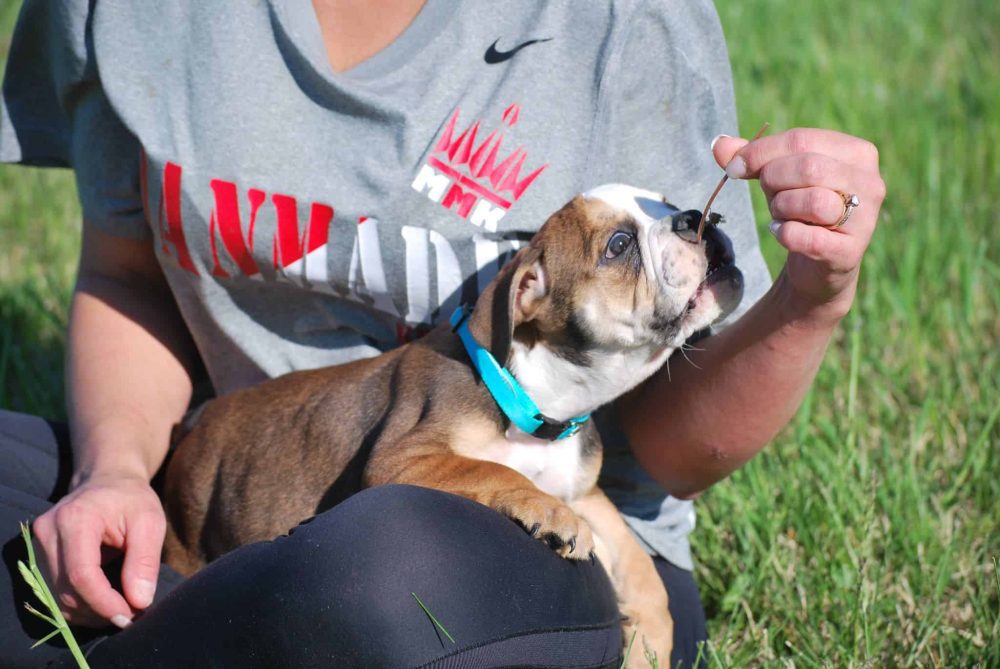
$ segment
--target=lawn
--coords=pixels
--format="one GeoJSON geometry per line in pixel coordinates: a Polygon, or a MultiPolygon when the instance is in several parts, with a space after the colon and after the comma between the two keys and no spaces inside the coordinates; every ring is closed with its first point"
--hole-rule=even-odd
{"type": "MultiPolygon", "coordinates": [[[[792,424],[755,460],[702,498],[694,541],[700,582],[710,619],[710,658],[717,667],[999,667],[1000,663],[1000,336],[1000,233],[996,227],[1000,170],[1000,3],[973,0],[813,3],[784,0],[718,0],[732,58],[743,134],[748,136],[766,119],[773,131],[794,126],[832,127],[871,139],[880,147],[888,195],[878,232],[866,260],[857,304],[838,332],[814,387],[792,424]]],[[[62,346],[80,227],[71,173],[0,166],[0,407],[62,416],[62,346]]],[[[0,0],[0,60],[6,51],[18,2],[0,0]]],[[[765,252],[773,268],[780,267],[781,252],[762,226],[769,220],[761,198],[755,199],[765,252]]]]}

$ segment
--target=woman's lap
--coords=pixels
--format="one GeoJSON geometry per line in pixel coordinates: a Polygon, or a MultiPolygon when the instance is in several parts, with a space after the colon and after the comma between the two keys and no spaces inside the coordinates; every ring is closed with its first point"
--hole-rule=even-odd
{"type": "MultiPolygon", "coordinates": [[[[480,505],[445,493],[406,486],[389,486],[367,490],[295,529],[289,536],[240,548],[174,588],[177,579],[165,566],[156,604],[127,630],[95,639],[88,653],[95,667],[254,666],[531,666],[534,657],[540,666],[616,666],[621,640],[614,594],[601,565],[563,560],[511,522],[480,505]],[[415,593],[454,638],[454,644],[441,633],[414,598],[415,593]]],[[[5,573],[0,575],[0,657],[8,658],[0,666],[74,666],[65,651],[50,647],[28,652],[27,647],[45,630],[20,630],[26,617],[9,612],[29,595],[12,580],[13,559],[24,552],[14,538],[4,546],[5,573]]],[[[663,562],[657,566],[670,591],[676,628],[687,644],[704,638],[704,617],[691,574],[663,562]]],[[[39,514],[50,503],[31,495],[57,486],[34,475],[30,493],[17,492],[0,476],[0,521],[16,533],[16,519],[39,514]]],[[[0,472],[11,459],[24,460],[25,446],[15,458],[3,425],[11,414],[0,412],[0,472]]],[[[59,478],[66,464],[50,446],[46,472],[59,478]]],[[[677,647],[674,662],[684,656],[686,668],[695,654],[677,647]]]]}

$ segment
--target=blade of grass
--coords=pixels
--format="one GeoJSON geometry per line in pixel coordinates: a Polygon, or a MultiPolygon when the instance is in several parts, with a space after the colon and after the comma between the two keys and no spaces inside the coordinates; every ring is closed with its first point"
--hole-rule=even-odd
{"type": "Polygon", "coordinates": [[[31,646],[31,649],[34,649],[43,644],[57,635],[60,634],[60,630],[58,629],[53,629],[50,633],[40,639],[31,646]]]}
{"type": "Polygon", "coordinates": [[[659,664],[656,652],[651,649],[644,643],[644,657],[652,669],[659,669],[659,664]]]}
{"type": "Polygon", "coordinates": [[[624,669],[627,663],[631,653],[636,636],[636,631],[634,631],[631,637],[625,653],[623,657],[622,662],[619,669],[624,669]]]}
{"type": "MultiPolygon", "coordinates": [[[[56,631],[58,632],[58,622],[49,616],[41,612],[35,608],[29,603],[25,602],[24,607],[28,612],[43,620],[56,627],[56,631]]],[[[21,564],[19,562],[19,567],[21,564]]]]}
{"type": "Polygon", "coordinates": [[[411,594],[423,611],[430,619],[452,643],[455,644],[455,640],[451,635],[429,610],[415,593],[411,592],[411,594]]]}
{"type": "Polygon", "coordinates": [[[962,487],[966,484],[972,470],[977,462],[976,455],[985,451],[986,444],[1000,416],[1000,404],[997,404],[989,416],[977,439],[967,451],[968,456],[963,463],[960,470],[953,478],[952,485],[942,498],[947,506],[953,503],[962,487]]]}
{"type": "Polygon", "coordinates": [[[54,631],[34,644],[32,648],[36,647],[53,637],[56,633],[61,634],[71,653],[80,669],[89,669],[89,666],[73,634],[61,612],[55,599],[48,587],[37,565],[30,534],[30,529],[26,523],[21,523],[21,532],[26,548],[28,559],[28,566],[21,561],[17,562],[20,573],[35,595],[51,613],[51,617],[33,608],[29,603],[25,602],[25,609],[42,619],[47,621],[55,627],[54,631]]]}

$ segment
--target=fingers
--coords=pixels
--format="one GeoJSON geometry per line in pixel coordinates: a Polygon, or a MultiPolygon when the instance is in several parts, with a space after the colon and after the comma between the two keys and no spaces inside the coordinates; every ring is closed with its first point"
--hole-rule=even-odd
{"type": "Polygon", "coordinates": [[[804,128],[797,128],[758,139],[738,149],[726,164],[726,172],[732,178],[744,179],[757,177],[764,166],[783,157],[807,154],[817,154],[827,156],[841,163],[856,166],[864,171],[877,172],[879,160],[877,148],[871,142],[835,131],[804,128]]]}
{"type": "Polygon", "coordinates": [[[776,193],[771,200],[770,209],[772,216],[779,220],[790,220],[808,222],[830,228],[836,228],[844,214],[845,206],[843,198],[833,190],[819,187],[810,187],[780,191],[776,193]]]}
{"type": "Polygon", "coordinates": [[[712,146],[714,157],[731,178],[758,178],[775,220],[791,220],[832,228],[838,224],[846,211],[842,194],[857,194],[861,202],[839,232],[853,234],[867,240],[873,231],[878,212],[885,195],[885,185],[878,172],[878,152],[870,142],[834,131],[811,129],[795,129],[749,141],[720,135],[712,146]]]}
{"type": "Polygon", "coordinates": [[[59,597],[60,603],[69,608],[66,612],[74,624],[92,624],[96,622],[90,612],[121,627],[126,626],[133,616],[132,611],[125,599],[112,588],[101,567],[101,548],[104,535],[104,525],[99,516],[87,514],[73,505],[67,505],[56,510],[60,539],[58,543],[59,571],[52,574],[57,587],[62,593],[59,597]]]}
{"type": "Polygon", "coordinates": [[[769,200],[777,193],[785,190],[818,187],[826,189],[836,196],[832,191],[852,192],[857,190],[857,172],[846,164],[827,155],[819,154],[799,154],[778,158],[764,165],[758,173],[761,187],[769,200]]]}
{"type": "Polygon", "coordinates": [[[741,138],[736,138],[725,135],[719,135],[712,143],[711,148],[715,159],[720,168],[725,168],[736,154],[738,150],[749,144],[748,140],[741,138]]]}
{"type": "Polygon", "coordinates": [[[129,604],[136,609],[145,609],[152,603],[155,592],[160,563],[160,558],[165,532],[165,520],[162,513],[149,511],[137,513],[127,520],[129,524],[126,535],[125,554],[122,572],[122,584],[125,596],[129,604]]]}
{"type": "Polygon", "coordinates": [[[860,263],[874,232],[880,208],[885,196],[885,185],[880,175],[878,150],[870,142],[835,131],[799,128],[750,140],[721,136],[712,143],[713,156],[731,179],[759,179],[773,218],[769,228],[780,244],[790,251],[782,275],[811,318],[822,318],[824,322],[837,322],[846,314],[853,300],[860,263]],[[848,209],[844,199],[849,195],[857,195],[859,204],[848,209]]]}
{"type": "Polygon", "coordinates": [[[136,612],[149,606],[155,592],[160,553],[165,533],[165,518],[158,500],[147,482],[122,479],[84,485],[34,522],[35,533],[53,591],[67,620],[77,625],[99,626],[111,622],[120,627],[128,625],[136,612]],[[102,547],[123,551],[122,584],[124,596],[112,587],[102,568],[102,547]]]}
{"type": "Polygon", "coordinates": [[[859,264],[866,245],[853,237],[813,225],[794,220],[787,221],[773,221],[769,228],[780,244],[791,253],[803,256],[819,263],[828,271],[840,274],[852,273],[859,264]]]}

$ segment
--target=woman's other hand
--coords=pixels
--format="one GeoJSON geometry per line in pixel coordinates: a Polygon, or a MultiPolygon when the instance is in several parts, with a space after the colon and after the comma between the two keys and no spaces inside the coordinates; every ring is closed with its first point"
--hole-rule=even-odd
{"type": "Polygon", "coordinates": [[[74,625],[103,626],[108,620],[119,627],[128,626],[135,614],[151,605],[155,591],[165,530],[165,516],[157,495],[142,476],[120,473],[89,476],[51,509],[34,521],[34,532],[54,595],[68,621],[74,625]],[[123,594],[114,589],[102,569],[103,564],[119,553],[124,553],[121,575],[123,594]]]}

